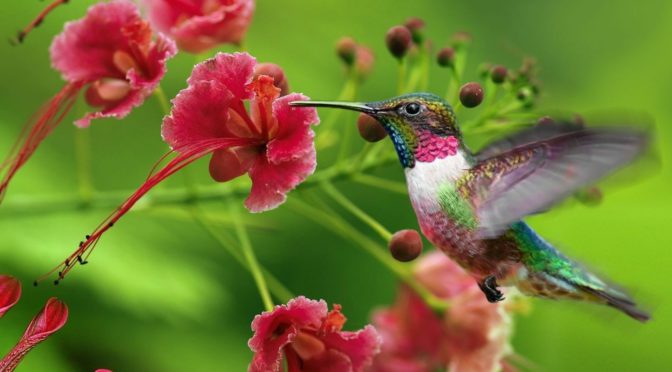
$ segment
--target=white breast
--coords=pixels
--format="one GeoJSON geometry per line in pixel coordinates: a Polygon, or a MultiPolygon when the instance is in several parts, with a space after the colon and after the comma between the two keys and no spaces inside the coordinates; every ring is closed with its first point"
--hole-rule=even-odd
{"type": "Polygon", "coordinates": [[[455,183],[470,167],[462,153],[459,152],[455,155],[441,159],[437,159],[430,163],[416,162],[414,167],[405,169],[407,184],[412,204],[419,218],[424,215],[439,211],[440,207],[437,196],[440,187],[447,183],[455,183]]]}

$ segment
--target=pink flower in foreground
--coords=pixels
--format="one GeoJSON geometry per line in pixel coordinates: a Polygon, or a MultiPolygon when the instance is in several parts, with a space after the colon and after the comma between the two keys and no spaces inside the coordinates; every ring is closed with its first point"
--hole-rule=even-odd
{"type": "Polygon", "coordinates": [[[60,72],[67,83],[28,123],[11,151],[7,160],[0,165],[0,171],[7,169],[0,185],[0,198],[3,194],[10,180],[18,170],[30,157],[44,138],[61,122],[75,101],[79,92],[86,87],[85,99],[88,104],[98,109],[94,112],[88,113],[74,123],[81,127],[87,127],[92,119],[107,117],[123,118],[135,107],[141,105],[157,86],[166,71],[166,61],[176,53],[176,47],[171,40],[159,34],[154,41],[149,24],[141,18],[135,4],[126,0],[116,0],[91,6],[83,19],[66,24],[63,32],[55,37],[50,50],[53,67],[60,72]]]}
{"type": "Polygon", "coordinates": [[[21,295],[21,286],[20,282],[16,279],[10,276],[4,275],[0,275],[0,318],[15,305],[18,301],[21,295]]]}
{"type": "Polygon", "coordinates": [[[68,316],[68,309],[66,305],[55,298],[51,298],[37,316],[30,323],[24,334],[16,345],[0,362],[0,371],[13,371],[29,351],[52,334],[60,329],[66,323],[68,316]]]}
{"type": "Polygon", "coordinates": [[[280,90],[274,86],[273,78],[265,75],[254,76],[255,59],[247,53],[220,54],[196,66],[188,80],[188,87],[180,92],[174,100],[171,114],[163,120],[162,137],[171,147],[175,157],[164,166],[155,172],[110,216],[58,267],[54,271],[59,271],[59,280],[68,273],[77,262],[85,263],[87,258],[82,255],[96,244],[101,235],[116,223],[143,195],[160,182],[192,162],[211,153],[210,174],[216,181],[225,182],[247,173],[252,181],[252,188],[244,205],[252,212],[260,212],[274,208],[284,202],[288,193],[315,170],[316,158],[311,126],[320,122],[315,108],[290,107],[288,103],[298,100],[307,100],[306,96],[294,93],[279,98],[280,90]],[[249,102],[250,114],[246,109],[245,102],[249,102]]]}
{"type": "Polygon", "coordinates": [[[284,353],[288,372],[311,371],[355,372],[364,370],[371,362],[374,356],[379,350],[381,341],[375,329],[369,325],[357,332],[347,332],[341,330],[346,319],[340,311],[340,305],[334,305],[334,309],[329,312],[326,302],[310,300],[300,295],[285,305],[276,306],[274,310],[257,315],[252,323],[252,329],[255,333],[248,344],[255,354],[249,368],[251,372],[265,372],[280,371],[284,353]]]}
{"type": "Polygon", "coordinates": [[[411,290],[405,286],[401,288],[394,307],[377,311],[373,316],[374,324],[383,338],[382,352],[375,358],[371,371],[400,372],[427,372],[446,369],[453,371],[491,371],[503,368],[511,368],[504,359],[510,352],[509,338],[511,331],[511,320],[502,303],[490,304],[485,298],[473,279],[456,264],[440,252],[433,252],[422,256],[415,269],[415,277],[436,296],[450,301],[449,310],[441,317],[436,314],[411,290]]]}
{"type": "Polygon", "coordinates": [[[200,53],[221,44],[229,43],[239,45],[244,37],[253,16],[255,5],[253,0],[142,0],[148,11],[150,20],[157,29],[170,35],[177,43],[180,49],[193,53],[200,53]]]}

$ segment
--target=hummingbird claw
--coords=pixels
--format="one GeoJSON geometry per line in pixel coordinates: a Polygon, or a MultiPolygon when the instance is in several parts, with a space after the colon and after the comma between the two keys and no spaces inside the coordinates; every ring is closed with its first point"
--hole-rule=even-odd
{"type": "Polygon", "coordinates": [[[479,287],[484,293],[487,300],[491,303],[495,303],[504,300],[503,294],[497,287],[496,277],[491,275],[485,278],[482,282],[478,283],[479,287]]]}

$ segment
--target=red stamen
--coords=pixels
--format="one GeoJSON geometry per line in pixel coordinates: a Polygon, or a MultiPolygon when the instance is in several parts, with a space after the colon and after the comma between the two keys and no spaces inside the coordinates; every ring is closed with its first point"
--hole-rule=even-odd
{"type": "Polygon", "coordinates": [[[252,120],[249,116],[245,107],[242,101],[235,102],[229,107],[241,116],[247,125],[251,132],[261,136],[259,129],[252,120]]]}
{"type": "Polygon", "coordinates": [[[18,34],[15,40],[10,40],[14,44],[19,44],[23,42],[28,34],[35,28],[39,26],[44,20],[47,15],[57,7],[61,5],[65,4],[69,2],[69,0],[56,0],[51,3],[43,10],[39,13],[37,17],[32,21],[22,30],[18,34]]]}
{"type": "MultiPolygon", "coordinates": [[[[174,149],[173,153],[178,153],[173,159],[155,173],[150,175],[143,184],[95,229],[91,234],[86,236],[84,241],[79,246],[65,261],[38,279],[37,282],[41,282],[58,271],[58,279],[54,282],[57,284],[74,268],[77,263],[86,264],[87,260],[103,234],[110,228],[124,215],[148,192],[156,185],[192,162],[208,154],[220,149],[235,146],[247,146],[256,144],[255,140],[235,138],[214,138],[174,149]]],[[[165,159],[166,155],[160,159],[165,159]]]]}
{"type": "Polygon", "coordinates": [[[84,84],[78,82],[68,84],[46,104],[37,113],[24,127],[21,132],[19,137],[12,147],[7,158],[0,166],[0,173],[4,172],[6,167],[8,167],[0,183],[0,204],[10,181],[23,164],[30,158],[40,144],[63,119],[70,109],[76,100],[76,96],[84,84]]]}

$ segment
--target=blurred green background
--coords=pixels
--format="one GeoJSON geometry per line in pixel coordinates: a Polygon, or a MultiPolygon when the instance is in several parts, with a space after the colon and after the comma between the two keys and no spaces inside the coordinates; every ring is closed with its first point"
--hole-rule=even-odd
{"type": "MultiPolygon", "coordinates": [[[[348,34],[376,50],[376,68],[361,90],[361,100],[377,100],[395,94],[396,64],[383,47],[384,32],[412,15],[427,20],[427,33],[437,47],[445,44],[454,31],[469,31],[474,37],[469,64],[472,78],[479,61],[490,61],[517,67],[524,55],[537,57],[543,83],[542,107],[568,109],[581,113],[626,111],[648,116],[656,123],[663,167],[656,175],[608,195],[597,209],[574,205],[531,219],[532,225],[564,251],[626,286],[653,314],[653,320],[644,326],[609,309],[576,303],[533,300],[532,314],[518,317],[513,342],[516,352],[546,371],[592,371],[667,370],[672,362],[668,347],[672,329],[672,302],[668,276],[672,265],[672,231],[669,160],[672,135],[671,1],[569,1],[557,2],[332,0],[261,0],[245,45],[259,60],[276,62],[286,70],[292,89],[322,100],[336,98],[344,78],[333,48],[338,37],[348,34]]],[[[10,348],[49,296],[58,296],[70,306],[71,318],[65,328],[27,357],[19,370],[82,371],[103,367],[119,371],[245,370],[251,355],[246,345],[253,316],[263,309],[252,279],[199,225],[164,212],[137,208],[105,236],[87,268],[77,269],[59,288],[46,284],[34,289],[29,283],[67,255],[112,209],[58,211],[49,207],[49,201],[77,193],[75,130],[68,119],[43,144],[14,181],[0,210],[0,272],[19,276],[25,285],[22,302],[1,320],[0,354],[10,348]],[[22,210],[24,203],[38,206],[44,201],[44,212],[22,210]]],[[[372,309],[393,302],[397,282],[390,273],[352,243],[283,208],[251,218],[264,227],[252,230],[252,240],[261,262],[295,293],[342,304],[351,330],[366,324],[372,309]]],[[[29,116],[64,84],[50,66],[47,47],[66,21],[81,18],[92,1],[75,0],[58,10],[18,48],[0,42],[0,152],[5,153],[29,116]]],[[[97,191],[135,189],[166,147],[158,134],[162,113],[153,98],[123,121],[97,121],[91,127],[93,178],[97,191]]],[[[418,227],[407,197],[343,181],[336,186],[392,230],[418,227]]],[[[0,35],[11,37],[45,5],[40,1],[5,2],[0,13],[0,35]]],[[[162,84],[169,98],[184,86],[195,57],[182,53],[169,63],[169,71],[162,84]]],[[[432,66],[431,91],[445,92],[446,71],[432,66]]],[[[204,161],[191,166],[191,173],[203,184],[211,184],[204,161]]],[[[396,164],[376,173],[402,182],[402,173],[396,164]]],[[[226,211],[224,200],[208,204],[211,211],[226,211]]],[[[179,175],[162,187],[182,187],[179,175]]]]}

